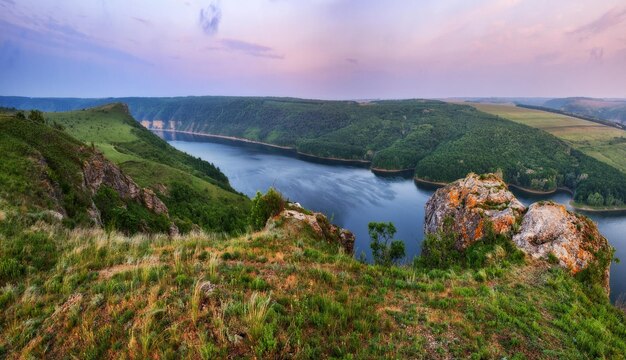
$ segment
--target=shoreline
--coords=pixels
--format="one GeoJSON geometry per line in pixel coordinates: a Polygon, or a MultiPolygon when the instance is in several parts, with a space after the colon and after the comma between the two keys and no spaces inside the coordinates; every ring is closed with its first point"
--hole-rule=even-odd
{"type": "Polygon", "coordinates": [[[372,161],[366,160],[348,159],[325,157],[315,155],[301,152],[294,147],[286,146],[282,146],[264,142],[237,137],[224,135],[211,134],[180,130],[147,128],[151,131],[160,131],[174,133],[178,133],[206,137],[215,139],[224,140],[235,143],[240,143],[257,145],[288,152],[289,153],[308,160],[324,163],[332,163],[346,165],[352,165],[359,166],[370,165],[372,161]]]}
{"type": "Polygon", "coordinates": [[[507,182],[507,186],[511,188],[511,187],[522,192],[524,192],[533,195],[551,195],[556,193],[560,191],[564,191],[569,193],[573,195],[572,191],[566,188],[560,188],[558,187],[552,190],[545,191],[541,190],[537,190],[526,188],[518,185],[512,184],[508,184],[507,182]]]}
{"type": "Polygon", "coordinates": [[[381,176],[398,176],[413,177],[414,171],[415,173],[415,168],[410,168],[394,170],[371,167],[370,166],[370,170],[375,174],[381,176]]]}
{"type": "Polygon", "coordinates": [[[213,134],[201,133],[196,132],[179,130],[167,129],[163,129],[147,128],[148,130],[153,131],[162,131],[167,132],[187,134],[219,139],[232,141],[233,142],[240,142],[265,146],[277,149],[286,150],[290,151],[297,152],[296,148],[293,147],[283,146],[262,142],[248,139],[230,136],[213,134]]]}
{"type": "Polygon", "coordinates": [[[594,213],[618,213],[616,214],[622,213],[626,214],[626,207],[620,208],[615,208],[599,209],[582,206],[581,206],[573,201],[575,200],[570,200],[569,204],[574,210],[578,211],[594,213]]]}
{"type": "Polygon", "coordinates": [[[371,161],[367,160],[350,159],[346,159],[329,157],[324,157],[311,154],[305,153],[298,151],[294,148],[297,155],[306,159],[312,159],[313,161],[317,160],[321,162],[335,163],[344,165],[367,166],[371,165],[371,161]]]}
{"type": "Polygon", "coordinates": [[[413,178],[414,182],[419,184],[436,187],[441,187],[445,186],[449,184],[448,182],[440,182],[427,180],[417,177],[414,176],[413,178]]]}
{"type": "MultiPolygon", "coordinates": [[[[323,157],[300,152],[294,147],[283,146],[237,137],[169,129],[161,129],[147,128],[148,130],[193,135],[205,137],[237,143],[241,143],[251,145],[256,145],[282,151],[290,155],[310,161],[329,164],[348,165],[363,167],[367,165],[370,171],[376,175],[384,176],[387,175],[402,175],[411,176],[416,185],[422,185],[428,187],[440,188],[449,184],[448,182],[442,182],[426,180],[412,175],[416,169],[403,169],[395,170],[383,169],[371,167],[371,161],[367,160],[360,160],[323,157]]],[[[573,191],[566,187],[558,187],[550,191],[533,190],[516,185],[507,183],[507,186],[528,194],[535,195],[551,195],[561,191],[566,192],[573,196],[573,191]]],[[[598,209],[575,205],[573,198],[569,203],[572,208],[577,211],[600,213],[626,213],[626,208],[604,209],[598,209]]]]}

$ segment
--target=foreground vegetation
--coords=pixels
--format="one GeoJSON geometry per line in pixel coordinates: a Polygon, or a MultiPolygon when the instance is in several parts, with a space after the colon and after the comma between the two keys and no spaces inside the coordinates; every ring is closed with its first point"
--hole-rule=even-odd
{"type": "Polygon", "coordinates": [[[575,279],[558,267],[525,259],[506,237],[492,237],[474,246],[463,255],[449,253],[445,238],[432,237],[426,242],[438,250],[408,266],[376,266],[360,263],[335,244],[323,240],[306,225],[279,220],[275,228],[231,238],[197,231],[174,239],[161,235],[127,235],[95,229],[67,229],[56,223],[33,219],[3,204],[0,224],[0,356],[11,358],[207,358],[511,358],[515,359],[556,358],[578,359],[622,357],[626,350],[626,321],[623,313],[611,305],[601,288],[575,279]],[[448,256],[455,261],[440,261],[448,256]]]}

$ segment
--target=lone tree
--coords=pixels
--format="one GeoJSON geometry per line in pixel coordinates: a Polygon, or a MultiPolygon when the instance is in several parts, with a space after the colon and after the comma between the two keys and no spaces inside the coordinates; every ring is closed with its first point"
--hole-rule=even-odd
{"type": "Polygon", "coordinates": [[[396,232],[395,226],[390,222],[386,223],[382,222],[370,222],[368,225],[368,230],[371,241],[370,245],[373,255],[375,264],[379,265],[388,266],[396,263],[405,256],[405,244],[400,240],[392,240],[392,239],[396,232]]]}
{"type": "Polygon", "coordinates": [[[40,123],[45,123],[45,120],[43,114],[44,113],[39,110],[31,110],[29,116],[29,120],[40,123]]]}

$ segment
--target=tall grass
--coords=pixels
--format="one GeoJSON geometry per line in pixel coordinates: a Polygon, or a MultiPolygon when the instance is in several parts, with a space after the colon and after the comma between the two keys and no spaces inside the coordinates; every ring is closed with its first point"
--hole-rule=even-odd
{"type": "Polygon", "coordinates": [[[262,333],[271,300],[271,296],[264,296],[257,292],[253,292],[244,307],[244,318],[249,330],[250,334],[253,339],[258,339],[262,333]]]}

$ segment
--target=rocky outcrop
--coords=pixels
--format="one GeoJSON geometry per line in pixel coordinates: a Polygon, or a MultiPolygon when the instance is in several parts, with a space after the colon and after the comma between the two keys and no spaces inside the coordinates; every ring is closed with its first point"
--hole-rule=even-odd
{"type": "Polygon", "coordinates": [[[550,202],[537,202],[526,209],[507,188],[503,180],[494,174],[482,175],[471,174],[466,177],[437,190],[426,205],[425,232],[430,233],[444,230],[456,233],[456,249],[461,250],[484,237],[486,221],[493,223],[494,229],[497,233],[511,234],[513,242],[523,251],[532,258],[554,261],[574,274],[578,273],[593,266],[594,273],[599,273],[600,280],[608,293],[609,289],[609,269],[613,250],[592,221],[584,216],[568,211],[564,206],[550,202]]]}
{"type": "Polygon", "coordinates": [[[481,175],[469,174],[466,178],[458,180],[436,191],[426,204],[425,233],[433,233],[443,229],[447,218],[449,230],[459,234],[456,245],[457,249],[462,250],[483,237],[487,222],[491,222],[496,233],[508,233],[526,209],[508,189],[506,185],[500,177],[494,174],[481,175]]]}
{"type": "Polygon", "coordinates": [[[109,161],[100,153],[96,153],[83,163],[83,172],[85,185],[93,195],[99,190],[101,186],[108,186],[117,192],[121,198],[133,200],[140,202],[148,209],[157,214],[167,214],[168,210],[166,206],[151,189],[141,188],[130,178],[126,175],[115,165],[109,161]]]}
{"type": "MultiPolygon", "coordinates": [[[[560,265],[568,269],[572,274],[576,274],[597,261],[599,254],[611,254],[611,248],[606,239],[599,232],[596,225],[589,219],[584,216],[570,212],[562,205],[549,202],[539,202],[531,205],[523,219],[519,233],[513,236],[514,243],[526,253],[535,258],[546,259],[553,256],[560,265]]],[[[599,264],[604,270],[603,284],[608,293],[609,290],[609,264],[599,264]]]]}
{"type": "Polygon", "coordinates": [[[310,213],[298,206],[291,206],[291,209],[284,210],[278,215],[269,219],[264,229],[269,230],[278,226],[279,223],[287,223],[299,227],[305,225],[311,228],[313,232],[327,241],[339,244],[348,254],[353,254],[355,238],[354,234],[348,230],[339,227],[329,222],[325,215],[318,213],[310,213]]]}

